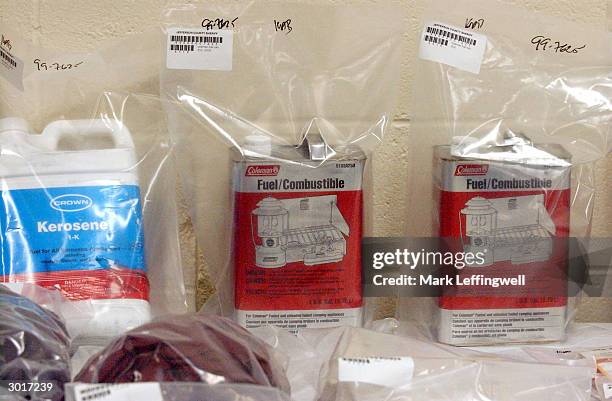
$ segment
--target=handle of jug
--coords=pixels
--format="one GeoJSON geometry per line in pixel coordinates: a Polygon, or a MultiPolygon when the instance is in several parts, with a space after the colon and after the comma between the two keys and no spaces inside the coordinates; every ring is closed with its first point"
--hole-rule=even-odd
{"type": "Polygon", "coordinates": [[[42,133],[41,138],[49,149],[57,149],[60,140],[82,135],[103,137],[107,134],[116,148],[133,148],[134,146],[131,134],[127,127],[119,121],[114,120],[96,119],[85,119],[83,120],[60,120],[53,122],[46,126],[42,133]]]}

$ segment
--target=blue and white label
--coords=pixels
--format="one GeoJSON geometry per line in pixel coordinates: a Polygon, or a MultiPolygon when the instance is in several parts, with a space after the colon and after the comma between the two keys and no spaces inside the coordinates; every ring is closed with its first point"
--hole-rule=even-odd
{"type": "Polygon", "coordinates": [[[113,269],[126,269],[146,271],[144,255],[144,241],[140,195],[139,188],[133,185],[27,189],[2,191],[0,221],[2,248],[2,276],[63,271],[113,269]]]}

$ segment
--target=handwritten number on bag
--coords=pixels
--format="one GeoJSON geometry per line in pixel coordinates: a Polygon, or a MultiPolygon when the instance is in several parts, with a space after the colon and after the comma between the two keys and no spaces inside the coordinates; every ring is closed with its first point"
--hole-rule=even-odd
{"type": "Polygon", "coordinates": [[[238,19],[238,17],[231,20],[227,20],[222,18],[210,19],[206,18],[202,20],[201,26],[207,30],[218,29],[223,29],[234,28],[235,24],[238,19]]]}
{"type": "Polygon", "coordinates": [[[466,18],[465,28],[468,29],[478,30],[483,28],[485,21],[483,18],[478,19],[470,18],[466,18]]]}
{"type": "Polygon", "coordinates": [[[531,43],[535,45],[535,51],[545,51],[552,50],[557,53],[577,54],[581,50],[586,48],[586,44],[579,47],[575,47],[566,43],[563,43],[558,41],[554,41],[550,38],[542,35],[539,35],[532,38],[531,43]]]}
{"type": "Polygon", "coordinates": [[[82,61],[74,64],[70,63],[60,63],[56,62],[50,63],[44,62],[37,58],[33,61],[38,71],[56,71],[69,70],[77,67],[84,63],[82,61]]]}
{"type": "Polygon", "coordinates": [[[286,32],[287,35],[292,32],[293,29],[291,25],[292,21],[292,19],[288,19],[284,21],[280,21],[274,20],[274,24],[276,32],[286,32]]]}

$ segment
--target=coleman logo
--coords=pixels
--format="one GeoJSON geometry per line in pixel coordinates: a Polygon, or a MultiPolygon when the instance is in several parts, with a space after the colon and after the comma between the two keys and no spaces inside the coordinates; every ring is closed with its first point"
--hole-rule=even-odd
{"type": "Polygon", "coordinates": [[[484,164],[459,164],[456,168],[454,176],[485,176],[488,172],[488,165],[484,164]]]}
{"type": "Polygon", "coordinates": [[[64,194],[66,195],[61,195],[54,198],[50,201],[50,206],[54,209],[59,211],[68,212],[75,212],[84,210],[90,208],[93,204],[92,199],[87,196],[78,194],[64,194]]]}
{"type": "Polygon", "coordinates": [[[280,170],[280,165],[254,165],[248,167],[246,171],[245,176],[277,176],[280,170]]]}

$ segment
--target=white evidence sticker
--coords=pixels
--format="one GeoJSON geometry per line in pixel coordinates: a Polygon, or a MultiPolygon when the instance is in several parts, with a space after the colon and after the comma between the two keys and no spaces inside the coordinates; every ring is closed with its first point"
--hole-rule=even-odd
{"type": "Polygon", "coordinates": [[[169,28],[167,32],[166,65],[168,69],[206,70],[217,71],[231,71],[233,67],[233,31],[228,29],[212,30],[203,29],[175,28],[169,28]]]}
{"type": "Polygon", "coordinates": [[[365,357],[361,358],[338,358],[338,382],[359,382],[397,388],[409,383],[412,379],[414,368],[414,362],[412,358],[408,357],[387,358],[379,357],[365,357]]]}
{"type": "Polygon", "coordinates": [[[20,90],[24,90],[23,83],[23,76],[24,64],[22,60],[17,57],[7,48],[7,44],[3,43],[0,46],[0,74],[13,85],[20,90]]]}
{"type": "Polygon", "coordinates": [[[487,43],[487,37],[474,31],[463,29],[447,24],[436,22],[425,23],[420,42],[419,58],[426,60],[441,63],[479,75],[487,43]]]}
{"type": "Polygon", "coordinates": [[[131,401],[135,400],[162,401],[164,400],[162,393],[161,388],[159,383],[144,382],[142,383],[115,384],[77,384],[73,386],[74,401],[131,401]]]}

